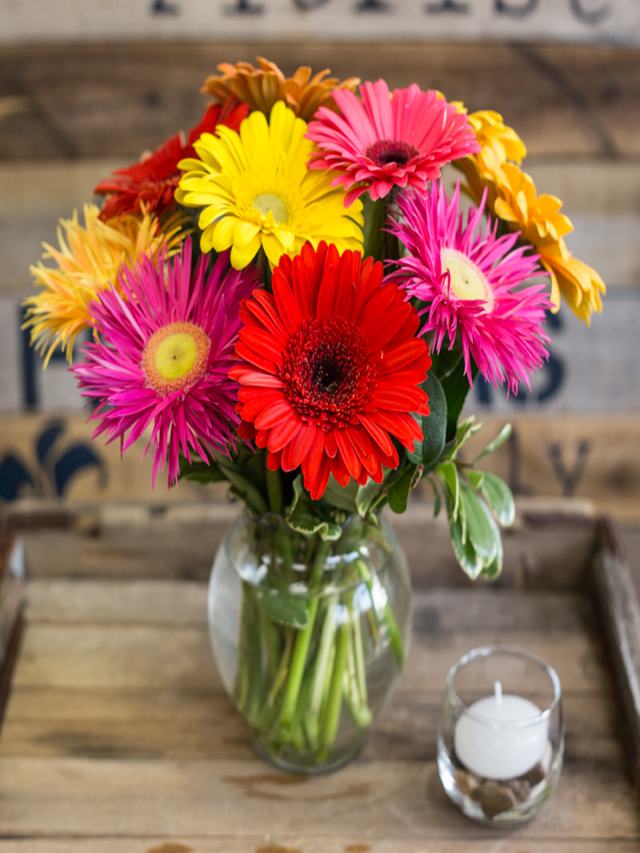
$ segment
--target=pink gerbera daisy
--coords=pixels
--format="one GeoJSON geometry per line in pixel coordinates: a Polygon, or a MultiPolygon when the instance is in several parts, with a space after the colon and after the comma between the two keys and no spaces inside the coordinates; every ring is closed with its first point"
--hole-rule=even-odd
{"type": "Polygon", "coordinates": [[[485,379],[497,385],[507,381],[509,390],[516,394],[520,380],[530,387],[529,374],[540,367],[547,354],[544,344],[550,342],[542,328],[546,310],[552,308],[543,283],[521,286],[534,275],[543,275],[538,265],[539,255],[525,255],[525,248],[514,248],[520,233],[496,237],[497,224],[488,223],[485,230],[479,229],[484,207],[485,197],[479,207],[470,209],[465,223],[463,213],[458,211],[459,184],[449,201],[442,185],[439,181],[425,197],[414,193],[403,195],[398,201],[402,222],[393,224],[392,229],[410,254],[397,262],[401,269],[390,277],[405,286],[408,294],[427,304],[420,313],[427,317],[422,331],[434,331],[433,350],[439,352],[444,338],[448,333],[450,350],[459,330],[466,374],[472,384],[471,358],[485,379]]]}
{"type": "Polygon", "coordinates": [[[226,455],[234,444],[233,430],[241,420],[235,412],[238,384],[227,376],[237,359],[234,352],[238,337],[240,300],[250,297],[258,281],[254,270],[236,271],[228,267],[228,252],[221,255],[207,275],[208,256],[201,256],[192,272],[192,246],[187,238],[181,254],[167,264],[145,258],[132,270],[123,268],[118,279],[122,295],[112,287],[101,292],[98,300],[90,306],[97,339],[83,348],[85,360],[72,368],[85,395],[101,401],[92,418],[102,421],[93,436],[106,433],[110,442],[120,437],[122,453],[152,425],[152,432],[144,454],[153,443],[153,484],[159,467],[164,472],[168,454],[168,485],[178,480],[180,450],[190,462],[192,449],[208,464],[208,446],[226,455]]]}
{"type": "Polygon", "coordinates": [[[440,177],[440,169],[444,164],[480,150],[475,134],[466,117],[434,90],[423,92],[415,83],[406,89],[395,89],[391,95],[385,80],[379,80],[375,83],[368,82],[360,87],[361,100],[348,90],[334,90],[332,94],[339,109],[337,113],[322,106],[316,114],[316,119],[309,124],[307,137],[318,145],[320,151],[313,154],[309,164],[311,169],[329,169],[341,173],[333,182],[334,186],[343,185],[347,191],[345,205],[349,205],[368,189],[373,200],[385,197],[394,186],[404,187],[411,186],[425,192],[428,181],[440,177]]]}

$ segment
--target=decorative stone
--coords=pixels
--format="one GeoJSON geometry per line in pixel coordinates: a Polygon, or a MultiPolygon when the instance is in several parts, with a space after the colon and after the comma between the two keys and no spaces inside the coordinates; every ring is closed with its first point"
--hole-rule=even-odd
{"type": "Polygon", "coordinates": [[[538,763],[529,771],[521,777],[520,776],[521,781],[527,782],[531,788],[538,784],[546,778],[545,770],[542,764],[538,763]]]}
{"type": "Polygon", "coordinates": [[[502,812],[509,810],[516,806],[516,798],[514,792],[507,785],[492,781],[486,781],[481,786],[479,793],[479,802],[486,816],[492,819],[502,812]]]}
{"type": "Polygon", "coordinates": [[[460,769],[455,769],[453,773],[457,788],[462,794],[473,800],[478,800],[480,781],[474,774],[469,771],[460,769]]]}
{"type": "Polygon", "coordinates": [[[526,801],[529,797],[531,792],[531,784],[524,779],[515,779],[505,783],[512,791],[517,801],[521,803],[526,801]]]}

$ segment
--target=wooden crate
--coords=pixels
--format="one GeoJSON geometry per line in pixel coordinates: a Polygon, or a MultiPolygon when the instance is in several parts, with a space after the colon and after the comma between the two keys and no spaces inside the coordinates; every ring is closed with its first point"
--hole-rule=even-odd
{"type": "Polygon", "coordinates": [[[431,519],[428,504],[417,502],[393,524],[409,556],[415,585],[414,633],[407,664],[390,704],[373,725],[367,747],[359,760],[335,775],[309,780],[280,773],[260,762],[251,750],[249,730],[225,693],[211,656],[206,621],[206,580],[215,548],[237,508],[224,504],[160,507],[109,505],[70,511],[55,505],[14,509],[4,528],[4,553],[21,541],[15,561],[27,572],[25,625],[0,738],[0,853],[409,853],[539,853],[632,853],[640,843],[640,804],[630,775],[640,769],[640,612],[637,588],[612,525],[576,506],[521,507],[515,527],[505,535],[506,569],[497,584],[468,583],[452,559],[443,522],[431,519]],[[566,727],[566,762],[558,788],[535,821],[508,834],[482,829],[466,820],[449,802],[438,779],[434,756],[446,674],[460,653],[492,641],[522,646],[542,656],[557,669],[563,686],[566,727]]]}

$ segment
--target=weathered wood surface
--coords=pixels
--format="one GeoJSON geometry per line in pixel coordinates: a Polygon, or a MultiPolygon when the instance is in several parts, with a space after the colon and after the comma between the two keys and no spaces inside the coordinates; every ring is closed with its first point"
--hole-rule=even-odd
{"type": "Polygon", "coordinates": [[[526,848],[547,853],[630,853],[640,843],[639,799],[627,780],[615,702],[591,606],[584,595],[567,593],[552,605],[548,593],[526,594],[505,590],[468,592],[443,590],[417,594],[415,632],[407,666],[393,700],[377,722],[361,759],[337,775],[307,781],[271,771],[253,757],[246,727],[223,692],[212,661],[204,619],[205,585],[175,582],[69,581],[39,580],[30,585],[27,626],[0,743],[0,851],[135,853],[236,853],[324,853],[425,853],[518,853],[526,848]],[[557,791],[536,820],[506,837],[479,830],[450,805],[439,784],[434,756],[446,669],[460,653],[477,644],[498,640],[515,643],[542,654],[557,668],[564,688],[567,735],[566,765],[557,791]]]}
{"type": "Polygon", "coordinates": [[[612,0],[606,3],[589,0],[441,0],[418,5],[402,0],[354,2],[347,0],[268,0],[259,3],[239,0],[225,4],[212,4],[204,0],[154,0],[132,4],[121,0],[113,0],[106,6],[99,0],[60,0],[53,5],[44,0],[21,0],[21,3],[3,2],[4,27],[0,34],[0,43],[57,41],[201,39],[205,37],[255,39],[278,42],[305,39],[329,38],[339,41],[405,39],[477,39],[523,41],[539,40],[548,41],[609,42],[637,45],[640,41],[640,15],[635,0],[612,0]]]}
{"type": "MultiPolygon", "coordinates": [[[[205,580],[209,577],[213,556],[230,523],[240,510],[237,504],[217,502],[160,506],[126,503],[97,505],[69,514],[66,527],[24,531],[25,568],[30,578],[89,578],[94,577],[205,580]]],[[[491,587],[566,590],[583,589],[590,557],[596,544],[597,525],[595,518],[584,515],[584,504],[560,501],[555,509],[547,501],[540,504],[522,501],[519,521],[504,534],[505,568],[499,580],[491,587]],[[538,528],[548,520],[550,509],[555,515],[555,522],[542,537],[538,528]]],[[[433,520],[428,502],[416,499],[401,516],[391,516],[394,530],[408,557],[416,587],[471,586],[471,581],[460,571],[452,552],[444,516],[433,520]]],[[[25,504],[23,518],[27,524],[32,509],[42,513],[44,505],[34,502],[25,504]]],[[[19,524],[20,507],[16,507],[11,517],[19,524]]],[[[59,512],[60,504],[50,503],[51,512],[59,512]]]]}
{"type": "Polygon", "coordinates": [[[637,158],[640,153],[640,115],[636,107],[640,96],[640,51],[610,47],[419,44],[350,44],[308,43],[264,45],[229,41],[207,44],[58,46],[0,49],[0,106],[6,98],[0,138],[0,158],[23,159],[95,157],[138,157],[142,150],[153,148],[178,129],[191,127],[199,118],[206,102],[198,88],[219,62],[252,61],[256,53],[266,53],[290,74],[298,65],[309,65],[318,70],[328,67],[341,78],[357,75],[366,80],[384,76],[392,87],[418,82],[423,88],[438,88],[453,100],[463,100],[470,110],[489,109],[500,111],[525,139],[531,156],[556,157],[637,158]]]}
{"type": "MultiPolygon", "coordinates": [[[[636,756],[640,758],[640,598],[637,585],[638,554],[634,554],[633,574],[625,555],[624,543],[613,543],[619,546],[614,550],[606,550],[596,555],[594,562],[594,579],[596,592],[601,605],[603,626],[609,641],[609,648],[621,690],[621,698],[626,710],[625,717],[628,738],[636,756]]],[[[636,767],[636,784],[640,785],[640,760],[636,767]]],[[[638,542],[638,533],[631,540],[632,546],[638,542]]]]}
{"type": "MultiPolygon", "coordinates": [[[[194,837],[184,834],[169,841],[164,837],[149,837],[132,839],[72,839],[56,840],[32,839],[0,840],[0,853],[471,853],[525,853],[521,839],[504,837],[487,840],[474,838],[471,847],[468,840],[430,839],[369,839],[364,843],[361,836],[346,835],[334,838],[320,838],[302,834],[292,836],[284,833],[274,837],[268,834],[258,835],[247,835],[242,838],[207,839],[200,836],[194,837]]],[[[637,853],[637,842],[618,839],[581,841],[535,839],[535,853],[637,853]]]]}

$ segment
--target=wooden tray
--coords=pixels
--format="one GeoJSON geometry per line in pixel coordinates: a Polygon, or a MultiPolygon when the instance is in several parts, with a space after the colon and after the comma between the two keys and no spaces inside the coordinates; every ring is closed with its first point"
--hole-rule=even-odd
{"type": "Polygon", "coordinates": [[[247,728],[224,692],[210,652],[206,619],[206,582],[215,548],[237,509],[226,504],[159,507],[113,505],[70,511],[37,507],[16,511],[4,524],[4,549],[27,575],[25,623],[0,736],[0,853],[411,853],[633,853],[640,846],[640,801],[631,776],[640,777],[640,611],[636,589],[613,524],[579,511],[522,509],[515,527],[505,535],[506,567],[497,584],[468,583],[451,557],[444,524],[431,518],[429,505],[417,503],[393,523],[410,559],[416,591],[414,633],[406,667],[390,704],[375,723],[362,758],[334,775],[309,780],[277,772],[254,757],[247,728]],[[461,653],[490,642],[504,642],[534,651],[555,666],[563,685],[567,759],[557,791],[533,822],[507,834],[484,829],[466,820],[449,802],[436,775],[436,741],[447,670],[461,653]]]}

